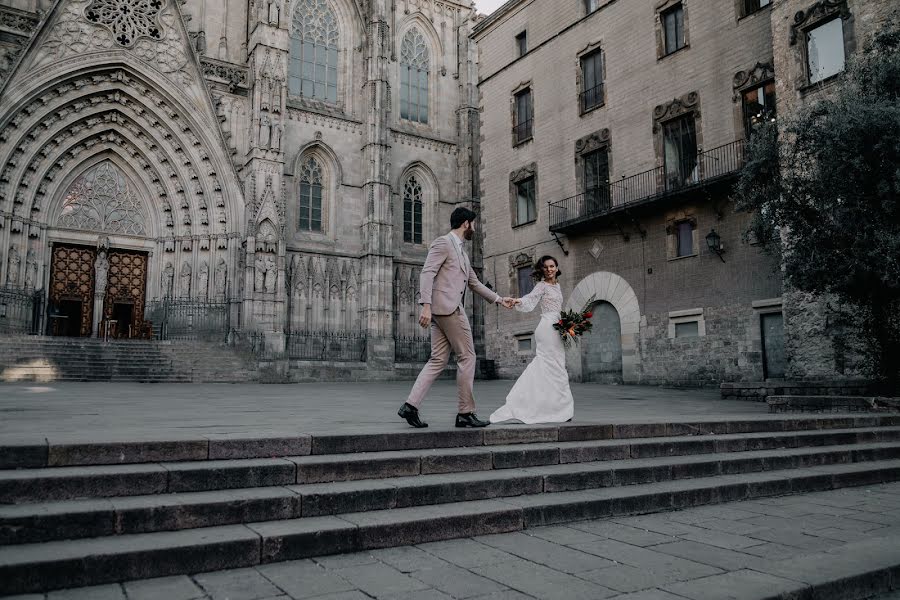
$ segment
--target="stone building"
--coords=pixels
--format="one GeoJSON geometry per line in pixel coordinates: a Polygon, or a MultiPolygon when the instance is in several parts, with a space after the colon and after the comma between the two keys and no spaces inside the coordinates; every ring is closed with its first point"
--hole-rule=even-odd
{"type": "Polygon", "coordinates": [[[428,342],[414,325],[418,274],[431,238],[445,230],[452,207],[477,201],[472,148],[478,125],[474,46],[470,38],[475,15],[469,0],[43,0],[2,0],[0,8],[0,279],[6,330],[26,329],[51,335],[179,336],[245,334],[279,356],[347,367],[331,375],[388,376],[427,353],[428,342]]]}
{"type": "MultiPolygon", "coordinates": [[[[530,267],[541,254],[557,256],[563,274],[561,282],[569,308],[578,308],[594,296],[594,332],[568,353],[567,366],[573,380],[696,386],[785,376],[781,284],[776,265],[755,246],[742,240],[749,216],[735,212],[728,192],[743,162],[744,141],[760,119],[775,119],[777,68],[773,63],[772,8],[767,0],[661,0],[637,2],[598,0],[558,3],[513,0],[478,24],[472,34],[479,51],[479,88],[482,117],[480,144],[485,276],[501,294],[522,295],[531,288],[530,267]]],[[[538,317],[489,308],[486,317],[487,352],[502,375],[515,376],[534,355],[532,333],[538,317]]]]}
{"type": "MultiPolygon", "coordinates": [[[[789,114],[824,97],[841,84],[841,75],[848,60],[868,43],[876,32],[890,21],[900,20],[900,7],[886,0],[786,0],[773,4],[771,14],[777,108],[778,114],[789,114]]],[[[851,380],[864,377],[863,358],[853,349],[866,341],[858,339],[858,325],[854,308],[842,305],[833,298],[824,298],[786,289],[784,295],[784,309],[788,374],[793,379],[851,380]]]]}

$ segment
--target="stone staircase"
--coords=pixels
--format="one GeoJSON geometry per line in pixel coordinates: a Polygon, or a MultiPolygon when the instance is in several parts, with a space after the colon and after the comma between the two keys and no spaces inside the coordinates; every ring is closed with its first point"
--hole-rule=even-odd
{"type": "Polygon", "coordinates": [[[893,415],[767,417],[731,421],[500,427],[368,434],[303,435],[275,438],[211,436],[177,440],[5,445],[0,452],[0,594],[18,594],[119,581],[250,566],[266,563],[502,532],[585,519],[665,511],[694,506],[900,480],[900,417],[893,415]]]}
{"type": "Polygon", "coordinates": [[[0,341],[0,381],[124,381],[147,382],[243,382],[259,380],[257,370],[253,363],[225,344],[196,341],[121,340],[104,341],[99,339],[32,336],[1,336],[0,341]]]}

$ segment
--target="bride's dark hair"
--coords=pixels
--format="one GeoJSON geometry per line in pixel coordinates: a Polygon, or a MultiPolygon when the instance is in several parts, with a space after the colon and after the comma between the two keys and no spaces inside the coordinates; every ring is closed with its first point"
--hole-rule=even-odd
{"type": "MultiPolygon", "coordinates": [[[[532,278],[536,281],[542,281],[544,276],[542,270],[544,263],[548,260],[552,260],[558,268],[559,263],[557,259],[550,255],[544,255],[535,263],[532,274],[532,278]]],[[[558,279],[561,275],[561,271],[557,269],[556,278],[558,279]]]]}

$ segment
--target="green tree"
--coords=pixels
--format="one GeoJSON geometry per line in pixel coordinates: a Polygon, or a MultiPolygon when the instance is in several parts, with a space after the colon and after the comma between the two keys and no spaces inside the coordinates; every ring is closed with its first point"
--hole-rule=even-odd
{"type": "Polygon", "coordinates": [[[890,393],[897,393],[900,368],[900,191],[900,26],[896,17],[847,66],[836,85],[822,91],[821,97],[791,116],[761,127],[748,143],[748,161],[735,188],[736,207],[754,213],[750,234],[780,260],[786,285],[801,291],[831,295],[859,307],[869,374],[886,385],[890,393]]]}

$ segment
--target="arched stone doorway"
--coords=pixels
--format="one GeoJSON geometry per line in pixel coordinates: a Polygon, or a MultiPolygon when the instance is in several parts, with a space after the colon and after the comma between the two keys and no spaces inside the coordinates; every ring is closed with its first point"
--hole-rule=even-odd
{"type": "MultiPolygon", "coordinates": [[[[596,306],[602,307],[593,319],[595,334],[600,334],[599,338],[614,336],[615,324],[612,314],[613,310],[618,320],[621,355],[615,350],[620,359],[621,383],[637,383],[639,379],[640,357],[637,344],[641,318],[638,298],[629,283],[622,277],[614,273],[602,271],[590,274],[578,283],[566,302],[566,309],[580,310],[592,296],[596,306]]],[[[567,352],[567,368],[572,379],[576,381],[590,381],[594,373],[584,371],[585,364],[593,364],[592,353],[605,354],[608,360],[603,367],[608,374],[613,371],[615,360],[611,354],[613,346],[600,343],[596,347],[591,343],[594,339],[586,339],[577,344],[572,344],[567,352]]]]}
{"type": "Polygon", "coordinates": [[[117,163],[118,159],[100,156],[67,186],[59,202],[51,233],[47,333],[51,335],[78,336],[137,337],[144,333],[144,312],[147,299],[148,267],[150,252],[156,243],[152,240],[154,226],[147,206],[142,198],[146,192],[117,163]]]}
{"type": "Polygon", "coordinates": [[[593,304],[592,330],[582,338],[582,380],[586,382],[607,383],[622,383],[622,356],[621,323],[618,312],[612,304],[606,301],[600,301],[593,304]]]}

